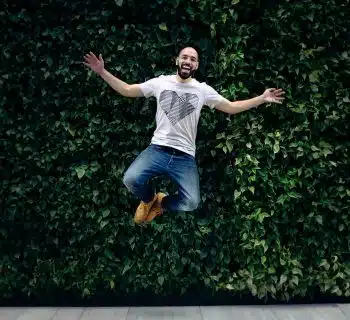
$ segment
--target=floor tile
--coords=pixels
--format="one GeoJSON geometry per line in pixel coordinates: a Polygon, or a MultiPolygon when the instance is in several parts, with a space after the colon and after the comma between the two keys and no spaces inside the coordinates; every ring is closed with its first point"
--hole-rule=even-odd
{"type": "Polygon", "coordinates": [[[337,305],[340,310],[342,311],[345,316],[347,320],[349,319],[350,320],[350,304],[339,304],[337,305]]]}
{"type": "Polygon", "coordinates": [[[20,308],[1,307],[0,310],[0,320],[18,320],[16,319],[28,309],[26,308],[20,307],[20,308]]]}
{"type": "Polygon", "coordinates": [[[291,306],[277,306],[272,309],[277,316],[279,320],[347,320],[341,310],[335,305],[300,305],[298,306],[295,305],[291,306]]]}
{"type": "Polygon", "coordinates": [[[201,311],[199,307],[132,307],[129,311],[127,318],[127,320],[162,320],[160,319],[169,320],[202,320],[201,311]]]}
{"type": "Polygon", "coordinates": [[[201,307],[203,316],[203,320],[231,320],[235,319],[244,320],[278,320],[274,313],[272,312],[270,308],[266,307],[248,306],[225,306],[205,307],[201,307]]]}
{"type": "Polygon", "coordinates": [[[52,320],[80,320],[82,315],[84,311],[84,308],[59,308],[53,317],[52,320]]]}
{"type": "Polygon", "coordinates": [[[57,312],[58,308],[49,308],[39,307],[35,307],[33,308],[28,308],[15,320],[50,320],[54,315],[57,312]]]}
{"type": "Polygon", "coordinates": [[[129,307],[121,308],[105,307],[101,307],[99,308],[86,308],[81,316],[80,320],[102,320],[106,319],[111,320],[126,320],[126,318],[128,311],[129,307]]]}

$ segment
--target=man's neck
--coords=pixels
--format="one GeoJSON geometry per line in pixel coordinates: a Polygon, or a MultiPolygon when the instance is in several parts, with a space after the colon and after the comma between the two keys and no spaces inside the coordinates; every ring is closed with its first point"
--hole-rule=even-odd
{"type": "Polygon", "coordinates": [[[176,80],[179,82],[183,83],[187,83],[191,81],[192,79],[192,77],[190,77],[187,79],[182,79],[178,74],[177,72],[176,76],[176,80]]]}

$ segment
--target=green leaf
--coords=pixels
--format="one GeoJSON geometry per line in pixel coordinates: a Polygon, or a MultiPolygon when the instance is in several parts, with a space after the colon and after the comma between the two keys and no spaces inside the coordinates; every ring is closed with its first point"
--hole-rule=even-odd
{"type": "Polygon", "coordinates": [[[226,140],[227,151],[228,150],[230,152],[232,152],[233,148],[233,147],[232,143],[228,140],[226,140]]]}
{"type": "Polygon", "coordinates": [[[84,288],[83,292],[83,296],[90,296],[90,290],[88,288],[84,288]]]}
{"type": "Polygon", "coordinates": [[[320,70],[317,70],[313,71],[313,72],[309,74],[309,78],[310,82],[314,83],[319,81],[319,76],[320,70]]]}
{"type": "Polygon", "coordinates": [[[299,283],[299,278],[295,276],[293,276],[291,282],[292,280],[292,283],[296,285],[297,287],[299,283]]]}
{"type": "Polygon", "coordinates": [[[279,284],[282,285],[287,281],[287,276],[285,275],[281,275],[280,279],[279,284]]]}
{"type": "Polygon", "coordinates": [[[238,199],[241,194],[242,193],[236,190],[234,192],[234,198],[236,201],[237,197],[238,199]]]}
{"type": "Polygon", "coordinates": [[[342,293],[339,287],[337,286],[335,287],[331,290],[331,293],[339,295],[343,294],[342,293]]]}
{"type": "Polygon", "coordinates": [[[280,195],[277,200],[277,203],[283,205],[287,198],[287,196],[285,195],[280,195]]]}
{"type": "Polygon", "coordinates": [[[292,271],[293,274],[303,276],[302,271],[301,269],[296,268],[295,267],[292,271]]]}
{"type": "Polygon", "coordinates": [[[276,269],[272,267],[269,267],[268,269],[268,273],[271,274],[275,274],[276,273],[276,269]]]}
{"type": "Polygon", "coordinates": [[[235,289],[231,284],[227,284],[226,287],[226,289],[230,290],[234,290],[235,289]]]}
{"type": "Polygon", "coordinates": [[[318,224],[319,223],[321,225],[323,225],[323,217],[319,215],[318,215],[316,216],[315,217],[315,218],[318,224]]]}
{"type": "Polygon", "coordinates": [[[159,276],[157,280],[160,286],[162,286],[164,282],[164,277],[163,276],[159,276]]]}
{"type": "Polygon", "coordinates": [[[100,226],[102,230],[108,223],[109,222],[102,220],[104,221],[101,221],[100,226]]]}
{"type": "Polygon", "coordinates": [[[48,57],[47,59],[47,63],[49,67],[51,67],[53,63],[53,61],[51,57],[48,57]]]}
{"type": "Polygon", "coordinates": [[[77,175],[80,180],[83,176],[84,176],[86,172],[84,168],[76,168],[77,175]]]}
{"type": "Polygon", "coordinates": [[[167,25],[165,23],[161,23],[159,26],[160,29],[164,31],[168,31],[167,25]]]}
{"type": "Polygon", "coordinates": [[[121,274],[124,275],[127,271],[131,269],[131,264],[129,260],[123,269],[121,274]]]}
{"type": "Polygon", "coordinates": [[[103,218],[105,218],[109,216],[110,212],[110,210],[109,209],[105,209],[102,213],[103,218]]]}
{"type": "Polygon", "coordinates": [[[307,16],[307,17],[312,23],[314,21],[314,17],[313,13],[309,13],[307,16]]]}
{"type": "Polygon", "coordinates": [[[257,294],[257,289],[256,285],[253,285],[251,289],[251,292],[253,296],[256,296],[257,294]]]}
{"type": "Polygon", "coordinates": [[[330,269],[330,265],[326,259],[323,259],[319,266],[321,267],[325,267],[323,268],[327,271],[330,269]]]}
{"type": "Polygon", "coordinates": [[[105,249],[104,252],[105,256],[112,260],[114,257],[113,252],[111,250],[107,249],[105,249]]]}

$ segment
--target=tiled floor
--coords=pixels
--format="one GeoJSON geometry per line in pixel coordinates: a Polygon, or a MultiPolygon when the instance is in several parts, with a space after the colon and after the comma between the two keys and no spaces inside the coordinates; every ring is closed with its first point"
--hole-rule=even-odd
{"type": "Polygon", "coordinates": [[[299,305],[277,306],[229,306],[177,307],[153,307],[89,308],[0,308],[0,320],[102,320],[106,319],[117,320],[158,320],[162,319],[183,320],[256,320],[260,319],[267,320],[350,320],[350,304],[329,304],[325,305],[299,305]]]}

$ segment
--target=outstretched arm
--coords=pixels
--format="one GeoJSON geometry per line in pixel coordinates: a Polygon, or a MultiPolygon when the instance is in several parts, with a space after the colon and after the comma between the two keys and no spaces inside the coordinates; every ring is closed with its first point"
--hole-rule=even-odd
{"type": "Polygon", "coordinates": [[[134,84],[130,85],[121,80],[114,76],[108,71],[104,67],[104,62],[100,53],[99,58],[96,57],[94,53],[90,52],[91,53],[85,55],[84,58],[85,62],[83,63],[97,74],[104,80],[116,91],[120,94],[126,97],[142,97],[143,95],[138,84],[134,84]]]}
{"type": "Polygon", "coordinates": [[[227,100],[214,107],[218,110],[226,113],[233,114],[239,113],[259,106],[264,103],[276,103],[281,104],[285,98],[282,96],[286,93],[281,89],[271,88],[266,90],[263,94],[257,97],[245,100],[231,102],[227,100]]]}

